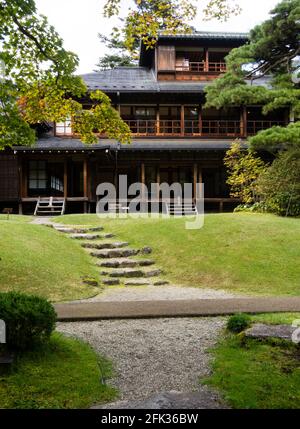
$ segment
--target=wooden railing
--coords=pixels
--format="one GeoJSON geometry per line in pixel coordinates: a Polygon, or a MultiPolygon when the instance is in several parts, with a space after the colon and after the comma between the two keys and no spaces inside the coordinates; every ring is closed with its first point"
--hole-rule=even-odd
{"type": "Polygon", "coordinates": [[[240,121],[228,120],[229,121],[223,120],[203,120],[202,123],[202,135],[215,136],[233,136],[231,137],[240,136],[241,134],[241,125],[240,121]]]}
{"type": "Polygon", "coordinates": [[[226,63],[224,62],[210,62],[209,64],[208,71],[211,72],[225,73],[227,69],[226,67],[226,63]]]}
{"type": "MultiPolygon", "coordinates": [[[[216,137],[242,137],[247,135],[251,136],[256,134],[260,131],[276,126],[283,126],[287,124],[283,121],[272,121],[264,120],[248,121],[245,129],[246,133],[242,134],[242,125],[240,121],[236,120],[187,120],[181,121],[180,119],[160,120],[151,119],[145,120],[124,119],[134,136],[144,137],[151,136],[153,137],[158,136],[187,136],[191,137],[195,136],[216,137]]],[[[66,134],[56,134],[58,135],[68,137],[75,135],[67,130],[66,134]]]]}
{"type": "Polygon", "coordinates": [[[254,135],[258,133],[260,131],[270,128],[274,126],[282,126],[286,125],[285,121],[278,121],[256,120],[254,121],[247,121],[247,134],[250,135],[254,135]]]}
{"type": "Polygon", "coordinates": [[[213,72],[222,73],[226,72],[226,63],[224,62],[211,62],[207,63],[204,61],[200,62],[190,62],[185,65],[185,64],[180,65],[176,65],[176,71],[179,72],[199,73],[208,72],[213,72]]]}

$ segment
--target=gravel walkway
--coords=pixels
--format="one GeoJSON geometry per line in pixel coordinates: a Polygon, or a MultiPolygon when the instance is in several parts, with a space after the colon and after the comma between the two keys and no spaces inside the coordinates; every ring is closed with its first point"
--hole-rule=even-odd
{"type": "Polygon", "coordinates": [[[136,286],[120,287],[111,286],[104,289],[102,293],[94,297],[72,302],[114,302],[137,301],[183,300],[200,299],[223,299],[245,297],[247,295],[238,295],[222,290],[218,290],[206,288],[200,288],[171,285],[163,285],[161,286],[136,286]]]}
{"type": "MultiPolygon", "coordinates": [[[[89,343],[98,352],[113,360],[117,375],[110,383],[120,390],[122,400],[132,400],[136,401],[145,399],[154,394],[169,391],[189,392],[206,390],[198,385],[199,377],[207,376],[210,372],[209,366],[210,360],[208,349],[215,344],[226,320],[222,318],[202,318],[196,319],[184,318],[180,319],[114,320],[92,322],[59,323],[57,329],[61,332],[75,336],[89,343]]],[[[221,406],[215,393],[210,393],[210,403],[214,401],[216,408],[221,406]]]]}

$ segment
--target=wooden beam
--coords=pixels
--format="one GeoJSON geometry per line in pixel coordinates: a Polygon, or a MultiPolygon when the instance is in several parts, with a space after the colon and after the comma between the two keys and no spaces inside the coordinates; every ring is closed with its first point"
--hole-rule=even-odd
{"type": "Polygon", "coordinates": [[[86,157],[83,161],[83,187],[84,197],[88,197],[88,169],[87,160],[86,157]]]}
{"type": "Polygon", "coordinates": [[[202,121],[202,105],[199,105],[199,118],[198,116],[199,124],[199,134],[202,135],[203,124],[202,121]]]}
{"type": "Polygon", "coordinates": [[[159,198],[159,194],[160,178],[160,167],[161,166],[157,165],[156,179],[157,183],[157,188],[156,195],[157,193],[156,197],[159,198]]]}
{"type": "Polygon", "coordinates": [[[241,125],[240,127],[241,137],[246,138],[247,136],[247,107],[245,106],[244,105],[241,109],[241,125]]]}
{"type": "Polygon", "coordinates": [[[197,192],[198,174],[198,164],[196,163],[194,163],[193,168],[193,196],[195,200],[198,198],[197,192]]]}
{"type": "Polygon", "coordinates": [[[68,194],[68,162],[66,158],[64,161],[64,198],[67,198],[68,194]]]}
{"type": "Polygon", "coordinates": [[[159,105],[157,105],[156,112],[156,133],[159,134],[160,134],[160,118],[159,105]]]}
{"type": "Polygon", "coordinates": [[[205,48],[205,61],[204,70],[205,72],[209,72],[209,49],[207,48],[205,48]]]}
{"type": "Polygon", "coordinates": [[[181,136],[184,136],[185,130],[185,126],[184,122],[185,120],[184,109],[184,105],[181,105],[181,136]]]}
{"type": "MultiPolygon", "coordinates": [[[[145,164],[143,163],[141,163],[141,183],[144,184],[145,184],[145,164]]],[[[144,190],[143,188],[142,193],[142,200],[144,200],[145,199],[144,190]]]]}
{"type": "MultiPolygon", "coordinates": [[[[198,166],[198,175],[199,183],[202,184],[203,184],[203,174],[201,166],[200,169],[198,166]]],[[[202,198],[204,198],[204,195],[202,195],[202,191],[200,188],[200,195],[197,197],[202,198]]]]}

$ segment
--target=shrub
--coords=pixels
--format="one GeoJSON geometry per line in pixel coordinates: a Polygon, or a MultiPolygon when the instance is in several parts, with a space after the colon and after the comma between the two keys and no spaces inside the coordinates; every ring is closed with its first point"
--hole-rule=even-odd
{"type": "Polygon", "coordinates": [[[28,349],[34,345],[48,341],[55,326],[56,318],[56,314],[54,308],[46,299],[35,296],[12,292],[7,293],[0,293],[0,319],[4,320],[6,324],[6,344],[9,349],[23,350],[28,349]]]}
{"type": "Polygon", "coordinates": [[[248,315],[244,314],[237,314],[230,317],[227,324],[227,329],[231,332],[235,333],[239,333],[249,327],[251,323],[251,319],[248,315]]]}

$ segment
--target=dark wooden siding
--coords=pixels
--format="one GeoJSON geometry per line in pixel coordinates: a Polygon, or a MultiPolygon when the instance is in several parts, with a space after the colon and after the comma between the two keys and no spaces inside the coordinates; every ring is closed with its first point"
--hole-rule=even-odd
{"type": "Polygon", "coordinates": [[[19,186],[18,165],[17,157],[11,154],[0,153],[0,201],[7,201],[18,200],[19,196],[19,186]]]}
{"type": "Polygon", "coordinates": [[[157,66],[158,71],[175,71],[175,46],[158,46],[158,68],[157,66]]]}

